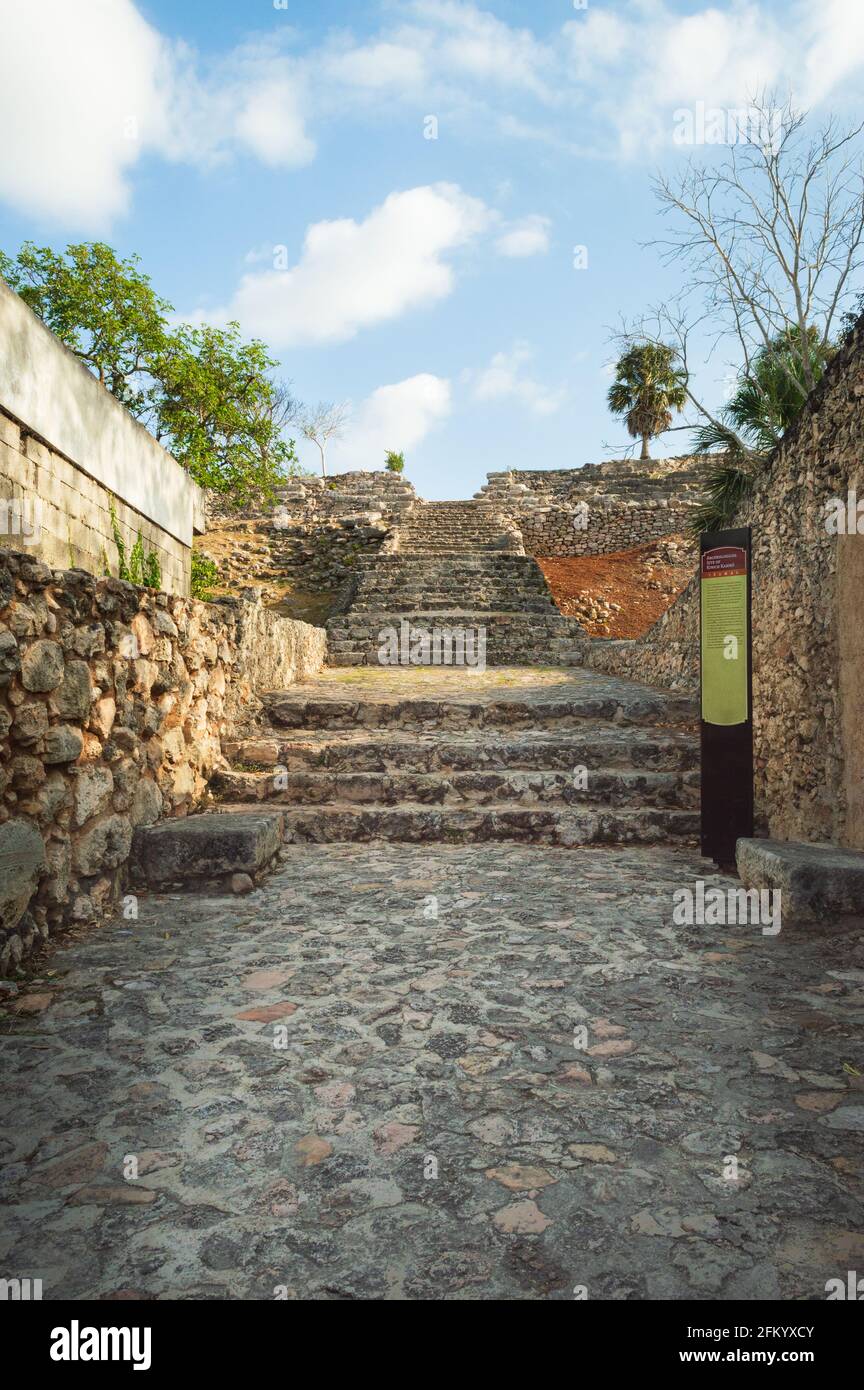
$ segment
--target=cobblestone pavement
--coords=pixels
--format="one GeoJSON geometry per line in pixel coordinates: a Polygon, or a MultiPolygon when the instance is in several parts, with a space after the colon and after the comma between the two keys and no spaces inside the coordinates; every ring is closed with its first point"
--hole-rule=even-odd
{"type": "Polygon", "coordinates": [[[862,1184],[864,956],[860,928],[786,929],[772,938],[753,928],[673,926],[673,891],[706,874],[706,864],[687,849],[544,849],[500,844],[466,847],[336,845],[289,848],[279,873],[247,899],[141,898],[138,921],[122,919],[55,952],[40,979],[6,1004],[0,1030],[3,1064],[0,1274],[40,1277],[50,1298],[574,1299],[583,1288],[589,1299],[823,1299],[826,1280],[864,1268],[862,1184]]]}

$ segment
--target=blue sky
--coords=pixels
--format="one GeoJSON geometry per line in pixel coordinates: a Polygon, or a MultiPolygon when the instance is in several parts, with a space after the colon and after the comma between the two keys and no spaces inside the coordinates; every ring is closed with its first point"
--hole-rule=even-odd
{"type": "MultiPolygon", "coordinates": [[[[717,150],[676,148],[673,113],[683,107],[739,105],[760,85],[779,84],[815,110],[853,111],[864,64],[863,0],[740,0],[712,5],[689,0],[498,0],[482,6],[457,0],[286,0],[139,0],[0,0],[0,27],[16,60],[0,89],[0,247],[13,252],[24,238],[55,246],[99,236],[125,255],[137,251],[156,287],[186,318],[239,319],[244,332],[267,340],[301,399],[351,402],[345,439],[332,447],[331,468],[381,467],[385,448],[405,449],[411,481],[428,497],[470,496],[495,468],[576,466],[625,451],[626,431],[605,411],[611,328],[677,289],[675,276],[644,243],[660,233],[650,175],[687,157],[716,158],[717,150]],[[587,248],[587,268],[573,266],[576,246],[587,248]]],[[[721,353],[697,364],[702,392],[719,402],[731,361],[721,353]]],[[[659,453],[683,452],[687,436],[672,433],[656,446],[659,453]]]]}

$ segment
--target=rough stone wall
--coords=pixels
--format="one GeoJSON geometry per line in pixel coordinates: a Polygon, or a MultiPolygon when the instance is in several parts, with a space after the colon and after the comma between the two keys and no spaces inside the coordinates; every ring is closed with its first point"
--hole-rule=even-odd
{"type": "Polygon", "coordinates": [[[695,577],[679,597],[643,637],[636,640],[595,640],[585,645],[585,665],[640,682],[697,695],[699,687],[699,604],[698,581],[695,577]]]}
{"type": "MultiPolygon", "coordinates": [[[[757,816],[761,828],[779,839],[825,840],[864,849],[861,787],[864,765],[858,715],[864,646],[860,620],[864,597],[860,589],[862,535],[833,535],[826,524],[826,503],[846,502],[851,491],[864,501],[864,323],[862,319],[850,342],[838,353],[806,408],[768,464],[734,523],[753,527],[753,627],[755,778],[757,816]]],[[[662,686],[676,683],[695,690],[698,682],[699,589],[694,582],[644,638],[633,644],[592,644],[588,664],[662,686]]]]}
{"type": "Polygon", "coordinates": [[[0,409],[0,548],[19,549],[24,545],[36,558],[53,567],[82,568],[95,575],[118,571],[118,558],[111,518],[112,505],[129,555],[140,532],[147,551],[155,551],[159,560],[163,590],[184,596],[189,594],[190,570],[190,548],[130,506],[53,449],[35,437],[0,409]]]}
{"type": "Polygon", "coordinates": [[[627,549],[662,536],[688,530],[693,512],[700,499],[703,462],[690,456],[661,460],[611,460],[577,469],[541,470],[519,470],[508,473],[490,473],[477,498],[500,508],[520,529],[527,554],[549,558],[601,554],[627,549]]]}
{"type": "Polygon", "coordinates": [[[219,563],[219,583],[235,589],[251,582],[262,587],[265,604],[282,604],[288,590],[292,606],[304,609],[297,595],[331,596],[325,611],[337,611],[347,599],[359,562],[376,554],[386,542],[398,520],[417,500],[412,484],[386,471],[337,474],[327,479],[307,475],[288,480],[271,502],[236,508],[212,493],[207,498],[208,532],[198,548],[219,563]]]}
{"type": "Polygon", "coordinates": [[[135,587],[115,579],[98,580],[82,570],[53,570],[30,555],[0,551],[0,973],[8,972],[36,942],[64,922],[94,920],[111,906],[121,891],[134,827],[195,810],[206,797],[209,775],[222,764],[221,735],[233,735],[259,708],[256,690],[281,688],[318,670],[325,660],[326,640],[323,630],[283,619],[241,599],[208,604],[135,587]]]}
{"type": "Polygon", "coordinates": [[[577,513],[574,507],[550,507],[528,515],[517,515],[515,519],[521,533],[526,553],[545,558],[603,554],[624,550],[673,533],[686,531],[689,524],[689,509],[661,504],[642,506],[626,501],[605,506],[589,504],[586,527],[576,524],[577,513]]]}

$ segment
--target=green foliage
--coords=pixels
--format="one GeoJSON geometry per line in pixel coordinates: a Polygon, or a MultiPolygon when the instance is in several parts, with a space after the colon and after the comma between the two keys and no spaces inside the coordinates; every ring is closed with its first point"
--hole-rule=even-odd
{"type": "Polygon", "coordinates": [[[157,590],[161,589],[162,583],[161,566],[159,560],[158,555],[155,551],[151,551],[146,557],[144,565],[144,573],[143,582],[145,586],[157,590]]]}
{"type": "Polygon", "coordinates": [[[211,598],[211,586],[216,582],[218,575],[218,569],[216,563],[210,558],[199,551],[193,550],[191,560],[191,593],[194,598],[208,602],[211,598]]]}
{"type": "Polygon", "coordinates": [[[27,241],[14,259],[0,252],[0,273],[25,302],[140,422],[147,426],[200,485],[232,495],[241,503],[253,494],[267,494],[297,467],[293,442],[284,434],[296,407],[286,386],[274,379],[275,361],[260,340],[243,341],[236,322],[221,330],[210,326],[168,325],[173,306],[157,295],[135,256],[123,261],[104,243],[74,244],[61,254],[27,241]]]}
{"type": "Polygon", "coordinates": [[[172,307],[154,293],[149,278],[138,269],[138,257],[122,260],[105,243],[70,244],[63,255],[26,241],[14,260],[0,252],[0,274],[25,302],[123,404],[136,417],[146,416],[149,407],[148,366],[165,345],[167,315],[172,307]]]}
{"type": "Polygon", "coordinates": [[[694,513],[690,524],[693,535],[699,536],[703,531],[721,531],[730,527],[737,511],[752,490],[755,478],[754,468],[743,463],[718,462],[711,470],[707,477],[703,501],[694,513]]]}
{"type": "MultiPolygon", "coordinates": [[[[739,507],[751,491],[761,466],[800,413],[806,399],[803,359],[798,329],[791,325],[789,332],[755,355],[749,374],[742,375],[732,396],[714,421],[709,421],[694,432],[694,453],[718,457],[707,476],[704,502],[693,516],[692,529],[697,535],[704,530],[723,530],[730,526],[739,507]]],[[[816,328],[808,331],[806,350],[814,383],[820,380],[834,350],[821,344],[816,328]]]]}
{"type": "MultiPolygon", "coordinates": [[[[145,552],[144,542],[140,531],[127,559],[126,547],[113,502],[109,506],[113,534],[118,556],[118,578],[141,587],[160,589],[162,581],[160,564],[157,553],[153,551],[145,552]]],[[[110,568],[103,549],[106,576],[110,575],[110,568]]]]}
{"type": "MultiPolygon", "coordinates": [[[[113,536],[118,555],[118,577],[123,580],[129,581],[129,570],[126,557],[126,547],[112,501],[109,505],[113,536]]],[[[110,574],[110,568],[106,571],[110,574]]]]}
{"type": "Polygon", "coordinates": [[[682,410],[686,402],[687,375],[675,366],[677,354],[673,347],[648,342],[632,346],[616,363],[616,378],[608,392],[607,399],[610,412],[624,417],[630,437],[642,439],[642,458],[648,458],[648,441],[671,427],[674,411],[682,410]]]}
{"type": "Polygon", "coordinates": [[[387,451],[385,459],[385,469],[395,474],[401,474],[405,466],[404,452],[387,451]]]}
{"type": "Polygon", "coordinates": [[[280,477],[284,477],[296,459],[292,442],[282,438],[274,428],[273,384],[270,375],[276,364],[260,341],[242,342],[238,323],[230,323],[227,328],[182,325],[167,343],[157,365],[162,388],[156,407],[157,434],[169,437],[173,451],[200,485],[230,494],[239,502],[257,492],[266,492],[280,477]]]}

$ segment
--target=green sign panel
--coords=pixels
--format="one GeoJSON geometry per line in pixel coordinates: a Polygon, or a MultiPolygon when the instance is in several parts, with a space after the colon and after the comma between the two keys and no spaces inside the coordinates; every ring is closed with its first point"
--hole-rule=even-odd
{"type": "Polygon", "coordinates": [[[746,723],[749,718],[748,644],[748,558],[746,550],[737,546],[720,546],[703,551],[701,559],[701,647],[702,669],[702,720],[711,725],[730,726],[746,723]]]}

